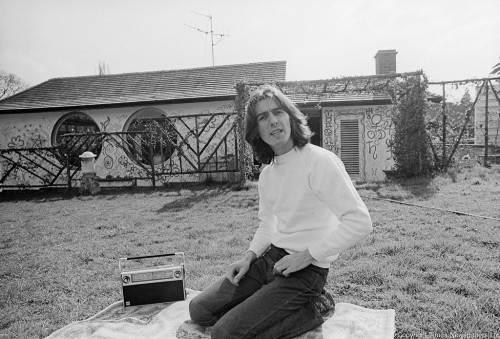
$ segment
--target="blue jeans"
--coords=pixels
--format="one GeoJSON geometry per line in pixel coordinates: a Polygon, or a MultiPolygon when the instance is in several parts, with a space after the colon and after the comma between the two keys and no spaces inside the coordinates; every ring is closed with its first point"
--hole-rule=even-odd
{"type": "Polygon", "coordinates": [[[302,334],[322,324],[323,320],[321,314],[312,301],[320,295],[325,285],[329,269],[311,265],[286,277],[273,273],[274,264],[289,253],[272,245],[263,256],[254,261],[244,278],[240,281],[239,286],[234,286],[225,276],[195,297],[190,303],[189,308],[191,319],[196,323],[202,326],[214,326],[212,330],[212,338],[218,339],[227,338],[258,338],[262,339],[289,338],[302,334]]]}

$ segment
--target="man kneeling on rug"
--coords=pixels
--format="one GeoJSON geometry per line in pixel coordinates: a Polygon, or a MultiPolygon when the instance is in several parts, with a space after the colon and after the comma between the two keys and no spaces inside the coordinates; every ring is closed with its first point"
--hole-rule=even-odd
{"type": "Polygon", "coordinates": [[[257,89],[251,94],[246,113],[245,139],[251,146],[259,161],[269,165],[264,168],[259,178],[259,226],[244,258],[230,265],[225,276],[193,299],[189,305],[190,319],[202,326],[213,326],[211,333],[212,338],[292,338],[323,324],[320,308],[330,264],[345,250],[360,241],[373,230],[368,210],[355,189],[340,159],[332,152],[310,144],[311,133],[305,117],[291,100],[276,88],[266,85],[257,89]]]}

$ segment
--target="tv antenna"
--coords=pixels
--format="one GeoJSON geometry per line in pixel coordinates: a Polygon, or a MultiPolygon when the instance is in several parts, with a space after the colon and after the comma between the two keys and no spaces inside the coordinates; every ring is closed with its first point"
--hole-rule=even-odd
{"type": "Polygon", "coordinates": [[[216,33],[213,31],[212,18],[211,14],[207,15],[192,11],[191,10],[192,13],[203,16],[209,19],[210,21],[210,31],[206,31],[199,28],[195,27],[185,24],[184,25],[196,30],[207,35],[210,34],[211,38],[211,42],[212,62],[212,66],[214,66],[214,46],[218,44],[222,39],[225,36],[229,36],[228,34],[216,33]],[[215,43],[214,42],[214,36],[218,36],[219,40],[215,43]]]}

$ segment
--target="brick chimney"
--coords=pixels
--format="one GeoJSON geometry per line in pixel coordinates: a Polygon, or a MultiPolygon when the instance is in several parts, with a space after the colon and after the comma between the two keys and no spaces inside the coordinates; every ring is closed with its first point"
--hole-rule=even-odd
{"type": "Polygon", "coordinates": [[[376,74],[387,74],[392,72],[396,72],[396,58],[397,50],[379,50],[375,56],[376,62],[376,74]]]}

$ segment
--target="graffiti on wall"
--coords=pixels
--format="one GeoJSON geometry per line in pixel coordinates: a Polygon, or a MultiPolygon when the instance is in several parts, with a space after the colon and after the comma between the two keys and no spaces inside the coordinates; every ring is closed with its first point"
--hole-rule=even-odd
{"type": "Polygon", "coordinates": [[[97,176],[101,178],[133,178],[145,176],[144,169],[140,167],[128,157],[123,148],[115,146],[117,145],[109,139],[104,142],[101,153],[96,162],[95,168],[97,176]]]}
{"type": "Polygon", "coordinates": [[[371,170],[367,174],[367,178],[370,180],[383,180],[385,177],[383,171],[391,168],[394,162],[393,159],[392,148],[389,146],[393,136],[394,130],[392,119],[392,110],[390,106],[375,106],[373,107],[366,108],[366,148],[368,168],[371,170]]]}
{"type": "Polygon", "coordinates": [[[363,128],[360,128],[360,139],[364,143],[364,148],[360,149],[360,172],[364,180],[383,180],[385,177],[383,170],[390,169],[393,164],[393,159],[390,141],[394,132],[394,127],[392,121],[392,110],[391,106],[383,105],[378,106],[346,107],[327,109],[323,110],[323,147],[337,154],[339,153],[340,145],[340,119],[358,119],[363,128]]]}
{"type": "Polygon", "coordinates": [[[52,125],[47,122],[43,117],[40,121],[36,122],[22,124],[22,123],[15,124],[8,122],[0,124],[0,149],[13,148],[37,148],[50,146],[50,136],[52,125]]]}
{"type": "Polygon", "coordinates": [[[326,149],[330,150],[331,152],[338,153],[336,149],[335,150],[334,133],[334,110],[332,109],[327,109],[329,110],[324,110],[323,115],[324,118],[323,123],[323,147],[326,149]]]}
{"type": "Polygon", "coordinates": [[[393,126],[391,116],[391,109],[386,106],[377,106],[374,108],[372,107],[366,108],[366,140],[368,153],[373,160],[381,159],[382,160],[387,160],[392,159],[392,153],[389,144],[392,136],[393,126]]]}
{"type": "Polygon", "coordinates": [[[67,178],[64,166],[60,164],[57,153],[58,149],[54,148],[46,148],[30,149],[26,148],[20,149],[16,148],[0,150],[0,183],[4,186],[15,186],[19,187],[57,185],[67,185],[67,178]]]}
{"type": "MultiPolygon", "coordinates": [[[[143,158],[144,150],[141,145],[150,141],[135,137],[130,139],[126,146],[117,144],[116,140],[106,139],[96,163],[96,174],[102,178],[142,178],[147,177],[154,170],[156,180],[165,183],[171,181],[188,181],[198,172],[231,170],[235,168],[236,144],[234,125],[235,118],[232,112],[223,114],[217,113],[211,113],[207,110],[203,110],[197,115],[164,117],[157,120],[159,126],[159,133],[157,137],[161,140],[156,146],[152,159],[143,158]],[[150,164],[154,163],[154,169],[150,164]]],[[[229,111],[233,106],[231,105],[222,105],[216,110],[229,111]]]]}
{"type": "MultiPolygon", "coordinates": [[[[177,135],[172,142],[175,146],[166,158],[154,159],[156,173],[168,173],[169,175],[158,174],[158,180],[164,182],[172,180],[172,174],[182,173],[187,180],[194,175],[186,172],[193,169],[193,164],[199,167],[203,166],[205,171],[222,171],[231,167],[230,163],[238,156],[235,149],[236,135],[233,130],[234,118],[223,120],[234,113],[234,102],[223,102],[213,107],[210,111],[202,108],[185,110],[186,106],[179,106],[180,110],[174,112],[170,110],[164,117],[173,121],[177,135]],[[182,121],[179,117],[180,113],[184,113],[182,121]]],[[[14,120],[0,122],[0,149],[16,149],[21,148],[34,149],[51,146],[51,137],[55,124],[48,121],[57,121],[53,117],[47,116],[28,121],[27,119],[22,121],[14,120]]],[[[147,177],[151,164],[140,164],[123,145],[122,139],[119,146],[116,142],[104,142],[96,159],[95,167],[97,175],[102,178],[130,178],[147,177]]],[[[24,167],[30,171],[19,168],[12,170],[6,179],[11,185],[19,184],[20,186],[43,185],[44,178],[50,179],[42,168],[31,165],[29,160],[16,159],[14,161],[26,163],[24,167]],[[34,176],[29,171],[35,172],[34,176]]],[[[94,114],[93,118],[99,128],[99,132],[116,133],[123,133],[124,127],[131,114],[122,112],[117,114],[94,114]]],[[[10,160],[0,159],[0,172],[8,168],[10,160]]],[[[58,166],[65,161],[58,156],[47,158],[58,166]]],[[[57,170],[48,162],[41,165],[52,171],[57,170]]],[[[59,176],[63,183],[68,181],[63,171],[59,176]]],[[[82,175],[78,174],[73,179],[78,179],[82,175]]]]}
{"type": "MultiPolygon", "coordinates": [[[[55,156],[51,154],[46,154],[41,157],[40,154],[35,154],[28,152],[20,151],[18,152],[3,152],[4,156],[0,158],[0,180],[3,176],[3,174],[9,171],[9,176],[4,180],[3,185],[23,186],[42,185],[46,182],[53,180],[53,173],[57,172],[59,163],[55,156]],[[36,165],[36,161],[43,162],[43,167],[36,165]]],[[[50,137],[53,126],[47,119],[42,117],[36,121],[5,122],[0,124],[0,149],[4,150],[42,148],[50,146],[50,137]]],[[[62,174],[59,181],[64,179],[62,174]]]]}

